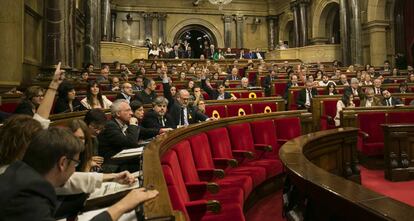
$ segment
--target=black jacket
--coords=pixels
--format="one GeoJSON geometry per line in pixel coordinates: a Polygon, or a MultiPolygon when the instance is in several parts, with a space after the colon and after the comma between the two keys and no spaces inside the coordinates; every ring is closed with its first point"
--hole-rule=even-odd
{"type": "Polygon", "coordinates": [[[153,110],[149,110],[149,111],[145,113],[142,123],[142,126],[145,128],[149,128],[156,129],[158,132],[160,128],[176,128],[174,121],[168,113],[161,119],[161,117],[153,110]],[[163,119],[165,127],[164,125],[163,127],[162,121],[163,119]]]}
{"type": "Polygon", "coordinates": [[[138,147],[139,127],[134,125],[129,125],[124,135],[122,132],[121,128],[117,122],[113,119],[106,122],[104,130],[98,135],[99,145],[99,155],[104,157],[108,161],[112,156],[124,149],[133,148],[138,147]]]}
{"type": "Polygon", "coordinates": [[[135,99],[139,101],[144,104],[151,104],[153,101],[157,96],[156,92],[154,91],[149,94],[146,93],[145,90],[141,90],[143,91],[139,91],[136,95],[135,99]]]}
{"type": "MultiPolygon", "coordinates": [[[[206,85],[205,80],[206,79],[202,80],[201,81],[201,87],[209,96],[211,100],[217,100],[217,99],[219,96],[219,92],[217,90],[213,90],[209,87],[206,85]]],[[[230,93],[226,92],[224,92],[224,99],[231,99],[231,97],[232,97],[230,93]]]]}
{"type": "MultiPolygon", "coordinates": [[[[0,220],[14,221],[27,220],[35,220],[50,221],[55,220],[54,216],[57,200],[54,187],[37,172],[25,163],[20,161],[16,161],[10,165],[4,173],[0,177],[0,220]]],[[[94,217],[92,220],[111,220],[109,214],[105,211],[94,217]]]]}
{"type": "MultiPolygon", "coordinates": [[[[67,113],[72,112],[70,109],[69,104],[65,99],[59,98],[56,101],[54,109],[54,112],[55,114],[60,113],[67,113]]],[[[85,109],[78,99],[74,99],[72,103],[73,108],[73,112],[80,111],[85,109]]]]}
{"type": "MultiPolygon", "coordinates": [[[[390,97],[388,100],[390,100],[391,106],[399,105],[403,104],[401,100],[397,98],[393,97],[390,97]]],[[[387,104],[387,99],[384,98],[381,103],[382,103],[383,106],[388,106],[387,104]]]]}
{"type": "Polygon", "coordinates": [[[33,103],[27,100],[23,100],[16,108],[14,112],[16,114],[21,114],[33,116],[34,115],[34,111],[35,107],[33,103]]]}
{"type": "MultiPolygon", "coordinates": [[[[358,92],[358,96],[360,99],[364,99],[365,97],[364,93],[362,91],[361,87],[358,87],[357,92],[358,92]]],[[[353,94],[353,91],[351,86],[349,86],[345,88],[343,93],[353,94]]]]}
{"type": "Polygon", "coordinates": [[[268,75],[264,78],[263,87],[265,92],[265,96],[268,97],[272,96],[271,95],[271,91],[273,86],[272,83],[272,77],[269,75],[268,75]]]}
{"type": "MultiPolygon", "coordinates": [[[[305,108],[306,98],[306,91],[307,89],[305,88],[300,91],[299,92],[298,97],[296,103],[297,104],[299,108],[305,108]]],[[[313,87],[311,91],[312,97],[312,98],[317,95],[317,90],[314,88],[313,87]]]]}
{"type": "MultiPolygon", "coordinates": [[[[185,123],[181,122],[181,112],[182,108],[180,104],[175,100],[171,94],[170,89],[171,86],[167,83],[163,84],[164,91],[164,95],[168,100],[169,101],[168,106],[168,113],[171,117],[173,121],[173,128],[177,128],[177,125],[182,125],[185,123]]],[[[208,117],[195,109],[194,107],[188,106],[186,107],[187,111],[187,119],[189,124],[192,124],[200,122],[205,121],[209,118],[208,117]]]]}

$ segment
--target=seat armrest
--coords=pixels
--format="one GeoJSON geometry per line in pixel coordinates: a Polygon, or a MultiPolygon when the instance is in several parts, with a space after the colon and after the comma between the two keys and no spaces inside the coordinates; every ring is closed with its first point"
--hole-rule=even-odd
{"type": "Polygon", "coordinates": [[[186,202],[185,205],[188,212],[193,214],[194,213],[202,214],[207,212],[208,211],[215,213],[219,213],[221,210],[221,205],[219,201],[215,200],[198,200],[194,201],[186,202]]]}
{"type": "Polygon", "coordinates": [[[369,134],[361,130],[359,130],[358,133],[358,135],[362,137],[364,139],[365,139],[369,138],[369,134]]]}
{"type": "Polygon", "coordinates": [[[258,150],[266,152],[271,152],[273,149],[271,145],[265,144],[254,144],[255,149],[258,150]]]}
{"type": "Polygon", "coordinates": [[[288,141],[288,139],[277,139],[277,142],[280,144],[278,145],[282,145],[288,141]]]}
{"type": "Polygon", "coordinates": [[[238,163],[236,159],[226,158],[213,158],[213,163],[214,161],[215,167],[216,167],[220,169],[227,169],[225,168],[229,167],[233,168],[238,166],[238,163]]]}
{"type": "Polygon", "coordinates": [[[256,156],[255,155],[253,152],[244,150],[232,150],[234,156],[242,158],[252,159],[256,156]]]}
{"type": "Polygon", "coordinates": [[[199,200],[204,198],[207,193],[216,193],[219,191],[219,187],[218,184],[214,183],[200,182],[189,182],[185,183],[187,191],[189,195],[191,200],[199,200]]]}
{"type": "Polygon", "coordinates": [[[222,179],[224,176],[225,175],[224,170],[220,169],[197,169],[198,174],[201,180],[205,181],[209,181],[215,179],[215,178],[222,179]]]}

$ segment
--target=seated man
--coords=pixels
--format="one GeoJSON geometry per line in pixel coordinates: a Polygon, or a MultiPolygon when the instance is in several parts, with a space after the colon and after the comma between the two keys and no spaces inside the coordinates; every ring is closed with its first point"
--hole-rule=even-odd
{"type": "MultiPolygon", "coordinates": [[[[54,214],[56,210],[57,200],[54,188],[63,186],[75,171],[76,167],[79,162],[79,154],[83,150],[84,146],[81,141],[66,129],[58,128],[52,128],[47,130],[41,131],[36,135],[29,145],[22,161],[16,161],[10,165],[0,177],[0,193],[2,196],[0,200],[0,216],[8,220],[54,220],[54,214]]],[[[143,189],[133,190],[120,201],[95,217],[91,220],[117,220],[123,214],[136,208],[139,204],[155,197],[159,193],[156,191],[146,191],[143,189]]]]}
{"type": "Polygon", "coordinates": [[[155,91],[156,89],[156,84],[154,80],[146,78],[145,80],[144,78],[144,90],[140,91],[136,96],[136,99],[144,104],[151,104],[153,101],[157,96],[155,91]]]}
{"type": "Polygon", "coordinates": [[[345,88],[344,91],[344,95],[345,93],[349,93],[353,94],[354,97],[356,97],[358,96],[361,100],[364,96],[361,89],[359,85],[359,80],[357,78],[353,78],[352,77],[350,86],[345,88]]]}
{"type": "Polygon", "coordinates": [[[374,90],[373,88],[369,87],[365,89],[365,95],[363,99],[362,99],[360,103],[360,107],[369,107],[378,106],[382,106],[381,100],[377,97],[375,97],[374,90]]]}
{"type": "Polygon", "coordinates": [[[248,89],[249,87],[249,82],[248,78],[244,77],[241,79],[241,84],[236,86],[238,87],[236,88],[244,89],[248,89]]]}
{"type": "Polygon", "coordinates": [[[126,82],[122,84],[120,93],[117,94],[116,99],[124,99],[129,103],[130,103],[132,98],[134,95],[131,84],[127,82],[126,82]]]}
{"type": "Polygon", "coordinates": [[[227,76],[227,79],[230,80],[240,80],[240,79],[239,75],[238,77],[239,71],[236,67],[233,67],[231,71],[231,74],[227,76]]]}
{"type": "Polygon", "coordinates": [[[376,78],[373,83],[373,85],[374,93],[380,95],[378,94],[382,94],[383,89],[381,87],[382,83],[381,79],[377,78],[376,78]]]}
{"type": "Polygon", "coordinates": [[[111,91],[119,91],[120,89],[120,81],[118,77],[113,77],[110,81],[111,85],[110,83],[110,87],[111,91]]]}
{"type": "Polygon", "coordinates": [[[296,103],[298,105],[298,109],[308,109],[311,107],[312,99],[313,97],[317,95],[317,91],[316,88],[313,87],[313,82],[309,80],[307,80],[305,84],[305,87],[307,87],[303,89],[299,92],[298,97],[296,103]]]}
{"type": "Polygon", "coordinates": [[[143,76],[140,75],[136,77],[135,82],[135,83],[132,88],[134,92],[135,91],[140,91],[144,90],[143,81],[143,76]]]}
{"type": "Polygon", "coordinates": [[[329,80],[329,76],[327,74],[323,74],[322,79],[323,80],[318,82],[319,86],[324,87],[326,87],[329,83],[333,82],[332,83],[336,85],[337,84],[333,81],[329,80]]]}
{"type": "Polygon", "coordinates": [[[159,96],[154,100],[153,104],[153,108],[144,114],[144,119],[143,117],[142,126],[145,128],[153,128],[159,130],[163,128],[176,128],[176,125],[175,125],[173,120],[169,114],[167,112],[168,101],[165,97],[159,96]]]}
{"type": "Polygon", "coordinates": [[[298,84],[298,76],[294,74],[290,76],[290,80],[286,85],[285,92],[283,97],[286,101],[288,100],[289,90],[292,87],[296,87],[300,86],[298,84]]]}
{"type": "Polygon", "coordinates": [[[132,112],[131,108],[126,100],[116,100],[111,107],[112,120],[106,122],[104,130],[98,135],[99,145],[99,155],[104,157],[106,162],[114,155],[119,152],[123,149],[132,148],[138,147],[138,141],[139,133],[138,120],[134,117],[132,117],[132,112]]]}
{"type": "Polygon", "coordinates": [[[222,82],[218,83],[216,91],[212,89],[210,84],[207,85],[205,77],[201,80],[201,88],[209,95],[210,99],[215,100],[222,100],[229,99],[236,100],[237,98],[233,95],[227,92],[225,92],[225,86],[224,82],[222,82]]]}
{"type": "Polygon", "coordinates": [[[269,74],[267,74],[264,80],[263,85],[265,91],[265,95],[266,97],[270,97],[271,96],[271,92],[273,84],[272,81],[276,79],[276,75],[277,67],[276,68],[270,71],[269,70],[269,74]]]}
{"type": "Polygon", "coordinates": [[[391,93],[387,90],[383,90],[382,93],[383,97],[382,104],[385,106],[402,106],[403,104],[401,100],[397,98],[392,97],[391,93]]]}
{"type": "Polygon", "coordinates": [[[174,127],[181,126],[185,126],[196,123],[208,120],[208,117],[195,109],[193,106],[189,105],[189,101],[190,95],[188,91],[184,89],[178,91],[176,98],[171,95],[170,86],[167,75],[165,74],[163,79],[164,95],[168,100],[168,113],[172,118],[174,122],[174,127]]]}
{"type": "Polygon", "coordinates": [[[339,82],[338,80],[337,85],[349,86],[349,83],[346,75],[345,74],[341,74],[339,78],[339,82]]]}

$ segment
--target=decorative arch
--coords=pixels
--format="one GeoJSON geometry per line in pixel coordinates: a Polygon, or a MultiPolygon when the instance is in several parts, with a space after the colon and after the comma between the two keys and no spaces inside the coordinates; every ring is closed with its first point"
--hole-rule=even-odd
{"type": "Polygon", "coordinates": [[[279,27],[280,27],[279,31],[280,35],[278,40],[287,41],[289,40],[289,27],[293,22],[293,15],[291,12],[287,12],[282,15],[279,21],[279,27]],[[288,23],[291,22],[290,24],[288,23]]]}
{"type": "Polygon", "coordinates": [[[174,39],[181,30],[187,26],[192,26],[196,25],[200,27],[203,27],[214,35],[213,38],[217,41],[217,45],[220,49],[224,47],[224,39],[222,34],[221,33],[213,24],[206,20],[197,18],[198,19],[192,18],[194,19],[187,19],[180,22],[171,28],[167,33],[171,33],[167,36],[167,42],[174,42],[174,39]]]}
{"type": "Polygon", "coordinates": [[[368,0],[367,11],[367,22],[376,21],[384,21],[386,18],[386,0],[368,0]]]}
{"type": "Polygon", "coordinates": [[[339,0],[322,0],[320,3],[316,4],[316,6],[315,10],[313,14],[312,23],[312,34],[313,38],[319,38],[323,37],[325,38],[329,38],[331,30],[327,30],[327,27],[332,27],[332,25],[336,11],[336,8],[339,8],[339,0]]]}

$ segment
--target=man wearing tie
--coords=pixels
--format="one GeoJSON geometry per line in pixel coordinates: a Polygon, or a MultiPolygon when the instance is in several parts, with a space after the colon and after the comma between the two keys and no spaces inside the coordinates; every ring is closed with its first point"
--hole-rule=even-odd
{"type": "MultiPolygon", "coordinates": [[[[147,128],[151,128],[159,130],[163,128],[175,128],[175,125],[173,120],[169,114],[167,112],[168,101],[165,97],[159,96],[154,100],[153,105],[153,109],[148,111],[144,116],[143,119],[142,123],[142,127],[147,128]]],[[[163,132],[164,130],[160,131],[163,132]]]]}
{"type": "Polygon", "coordinates": [[[360,97],[358,98],[362,99],[364,98],[364,94],[362,92],[360,87],[359,86],[359,80],[356,78],[352,78],[351,81],[350,86],[345,88],[344,90],[344,94],[347,93],[351,94],[355,97],[360,97]]]}
{"type": "Polygon", "coordinates": [[[392,97],[391,93],[387,90],[383,90],[382,95],[383,95],[383,99],[382,104],[385,106],[402,106],[403,104],[400,99],[392,97]]]}
{"type": "Polygon", "coordinates": [[[382,81],[378,78],[374,80],[374,84],[373,89],[374,87],[374,92],[377,96],[378,95],[382,94],[383,89],[381,87],[382,82],[380,82],[382,81]]]}
{"type": "Polygon", "coordinates": [[[238,77],[238,72],[239,72],[238,68],[234,67],[233,67],[231,71],[231,75],[228,75],[227,79],[230,80],[240,80],[239,75],[238,77]]]}
{"type": "Polygon", "coordinates": [[[317,91],[314,87],[313,89],[313,82],[309,80],[307,80],[305,86],[305,88],[300,91],[298,97],[297,101],[298,109],[308,109],[311,107],[312,99],[313,97],[317,95],[317,91]]]}

